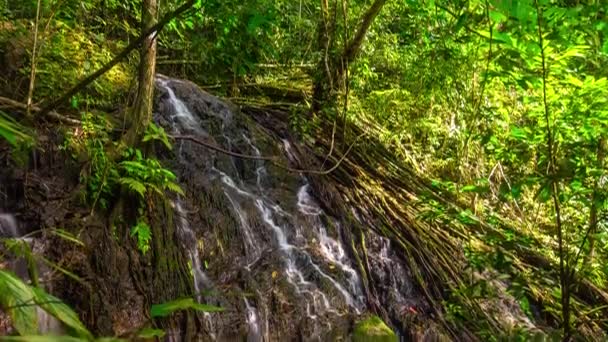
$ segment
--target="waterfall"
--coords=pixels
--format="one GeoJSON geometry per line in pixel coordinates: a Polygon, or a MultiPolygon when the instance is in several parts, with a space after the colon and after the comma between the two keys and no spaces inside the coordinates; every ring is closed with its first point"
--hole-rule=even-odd
{"type": "Polygon", "coordinates": [[[181,235],[182,244],[186,247],[188,256],[191,264],[193,274],[195,291],[197,300],[201,303],[202,297],[202,291],[205,289],[210,287],[211,282],[204,272],[202,266],[200,259],[196,235],[191,228],[181,204],[181,200],[178,198],[174,203],[174,210],[178,218],[178,222],[177,226],[179,234],[181,235]]]}
{"type": "Polygon", "coordinates": [[[11,238],[20,236],[18,232],[18,228],[16,220],[13,215],[9,214],[0,214],[0,237],[11,238]]]}
{"type": "MultiPolygon", "coordinates": [[[[190,226],[183,208],[190,198],[177,199],[174,204],[182,243],[187,250],[192,265],[197,293],[206,288],[213,282],[222,283],[227,271],[240,275],[244,292],[254,292],[256,296],[254,302],[245,297],[245,312],[240,313],[240,321],[246,329],[248,341],[267,341],[282,314],[276,306],[271,304],[269,295],[278,291],[285,304],[297,310],[300,322],[288,323],[307,327],[311,336],[321,339],[342,323],[335,323],[350,313],[357,315],[367,307],[360,277],[346,253],[341,240],[339,224],[322,210],[310,194],[310,186],[304,176],[288,174],[285,178],[276,177],[276,169],[270,167],[266,161],[253,159],[243,160],[204,149],[188,141],[182,141],[176,157],[179,166],[178,177],[190,194],[211,193],[215,195],[213,203],[223,202],[234,222],[237,235],[227,248],[241,250],[230,256],[239,258],[225,270],[213,270],[213,258],[209,270],[203,272],[196,240],[204,232],[190,226]],[[276,279],[276,285],[263,291],[257,291],[259,279],[276,279]],[[264,321],[260,319],[259,308],[263,308],[264,321]]],[[[229,150],[258,157],[263,156],[262,149],[256,140],[261,134],[254,134],[243,125],[231,121],[227,108],[216,98],[204,93],[180,99],[178,95],[186,92],[173,89],[184,84],[170,80],[160,80],[156,83],[164,92],[163,120],[174,133],[197,135],[229,150]]],[[[297,161],[297,156],[289,140],[281,140],[276,150],[284,152],[287,160],[297,161]]],[[[228,228],[217,226],[218,231],[228,228]]]]}
{"type": "MultiPolygon", "coordinates": [[[[20,231],[16,218],[11,214],[0,214],[0,238],[14,239],[28,245],[34,255],[45,253],[41,239],[30,237],[24,237],[24,232],[20,231]]],[[[37,306],[36,309],[36,314],[38,330],[39,334],[58,335],[65,333],[63,327],[60,321],[43,309],[37,306]]],[[[8,260],[8,268],[18,276],[26,283],[30,283],[31,281],[28,269],[28,262],[22,258],[8,260]]],[[[43,284],[42,280],[46,278],[50,270],[42,263],[36,263],[35,267],[38,269],[39,277],[42,286],[43,284]]]]}
{"type": "Polygon", "coordinates": [[[247,313],[247,323],[248,325],[247,342],[263,342],[263,334],[262,334],[257,311],[253,306],[251,306],[246,298],[244,298],[244,302],[246,307],[247,313]]]}

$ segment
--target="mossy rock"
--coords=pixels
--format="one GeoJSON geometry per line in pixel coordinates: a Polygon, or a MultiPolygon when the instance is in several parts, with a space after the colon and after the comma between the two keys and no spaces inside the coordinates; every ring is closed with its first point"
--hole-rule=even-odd
{"type": "Polygon", "coordinates": [[[386,324],[382,319],[375,315],[358,322],[355,327],[352,336],[352,342],[359,342],[368,341],[375,342],[394,342],[398,341],[398,337],[396,335],[386,324]]]}

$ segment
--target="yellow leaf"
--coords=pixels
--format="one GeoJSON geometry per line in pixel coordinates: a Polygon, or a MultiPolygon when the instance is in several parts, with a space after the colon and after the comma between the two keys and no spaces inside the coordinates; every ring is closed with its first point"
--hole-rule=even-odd
{"type": "Polygon", "coordinates": [[[278,274],[278,273],[277,271],[273,271],[271,275],[273,279],[277,278],[278,274]]]}

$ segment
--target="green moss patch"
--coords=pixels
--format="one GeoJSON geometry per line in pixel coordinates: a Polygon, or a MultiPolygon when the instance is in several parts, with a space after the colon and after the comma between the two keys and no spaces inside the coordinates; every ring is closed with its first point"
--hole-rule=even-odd
{"type": "Polygon", "coordinates": [[[356,325],[352,335],[354,342],[361,342],[365,341],[378,342],[394,342],[398,341],[396,334],[390,329],[382,319],[374,315],[360,321],[356,325]]]}

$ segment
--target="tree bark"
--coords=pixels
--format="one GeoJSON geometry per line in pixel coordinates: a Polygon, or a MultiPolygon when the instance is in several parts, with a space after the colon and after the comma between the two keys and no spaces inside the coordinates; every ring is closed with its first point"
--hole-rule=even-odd
{"type": "Polygon", "coordinates": [[[322,105],[329,100],[340,85],[344,83],[340,81],[345,75],[347,66],[354,61],[362,46],[365,37],[371,26],[385,4],[387,0],[375,0],[371,6],[365,13],[361,19],[360,24],[353,39],[344,46],[343,50],[339,53],[335,54],[329,51],[329,44],[332,40],[333,31],[327,23],[328,17],[327,2],[322,0],[322,18],[320,24],[320,47],[324,49],[324,54],[318,68],[318,75],[313,88],[313,96],[312,111],[313,115],[321,110],[322,105]]]}
{"type": "Polygon", "coordinates": [[[40,115],[45,115],[53,110],[58,106],[70,99],[74,95],[85,88],[98,78],[107,72],[120,62],[131,53],[131,51],[140,46],[151,34],[158,33],[167,24],[173,19],[185,13],[195,5],[195,0],[189,0],[174,11],[166,15],[155,25],[144,32],[141,36],[134,40],[109,62],[96,71],[85,78],[58,98],[47,105],[40,110],[40,115]]]}
{"type": "MultiPolygon", "coordinates": [[[[595,241],[596,243],[595,234],[597,233],[598,219],[598,202],[600,198],[600,182],[601,176],[596,179],[594,186],[590,211],[589,226],[589,251],[584,260],[584,265],[590,266],[593,261],[595,252],[595,241]]],[[[603,169],[604,165],[605,151],[605,141],[602,137],[598,143],[597,154],[598,164],[600,169],[603,169]]]]}
{"type": "MultiPolygon", "coordinates": [[[[153,100],[155,73],[156,59],[156,43],[157,32],[151,32],[144,40],[140,50],[140,59],[138,79],[139,84],[134,106],[131,115],[130,120],[131,126],[127,135],[127,143],[135,145],[143,134],[151,119],[153,100]]],[[[157,0],[143,0],[142,7],[142,33],[146,32],[156,25],[157,9],[157,0]]]]}

